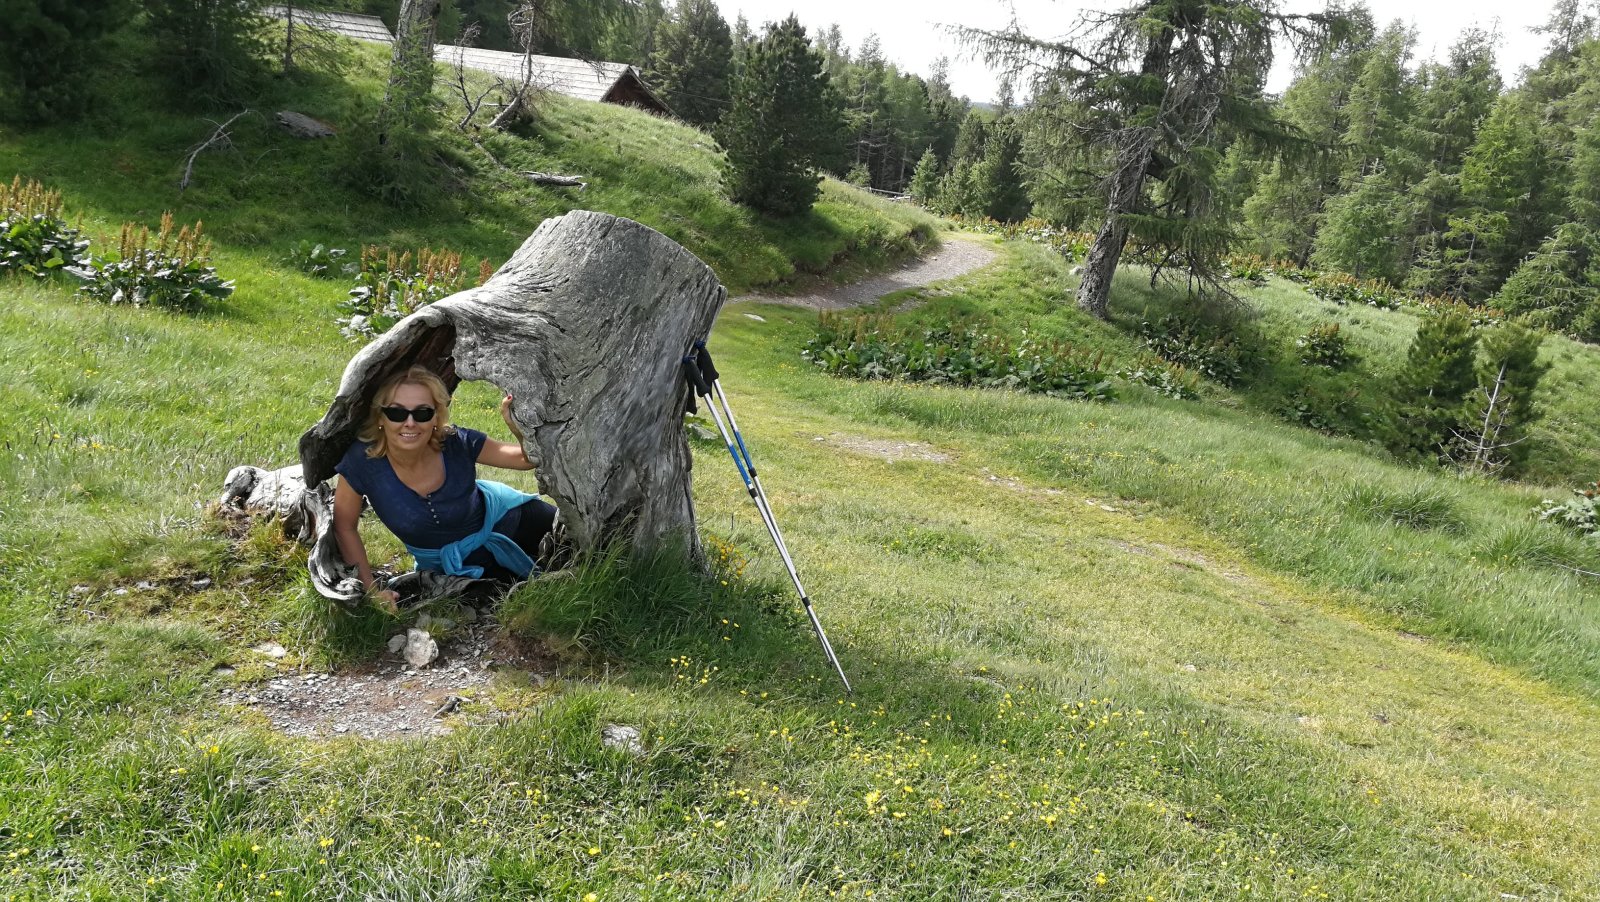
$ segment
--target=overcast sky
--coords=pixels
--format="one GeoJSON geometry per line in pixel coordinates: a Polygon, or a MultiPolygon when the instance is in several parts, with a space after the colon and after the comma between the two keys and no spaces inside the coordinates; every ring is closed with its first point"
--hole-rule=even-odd
{"type": "MultiPolygon", "coordinates": [[[[998,30],[1015,16],[1031,35],[1058,38],[1070,28],[1082,8],[1116,8],[1125,4],[1103,0],[1015,0],[1014,4],[992,0],[780,0],[715,0],[730,25],[741,11],[758,33],[765,23],[780,20],[795,10],[810,34],[837,21],[852,50],[869,34],[877,33],[885,56],[905,71],[926,76],[933,60],[942,55],[950,57],[952,89],[977,101],[993,100],[996,77],[979,61],[973,60],[944,26],[955,25],[998,30]]],[[[1419,58],[1443,57],[1461,29],[1473,25],[1498,29],[1501,38],[1496,59],[1509,85],[1523,66],[1535,64],[1545,43],[1543,36],[1530,34],[1528,28],[1546,22],[1554,0],[1390,0],[1368,3],[1380,24],[1398,18],[1417,28],[1419,58]]],[[[1268,88],[1277,92],[1286,87],[1292,75],[1288,59],[1280,59],[1268,88]]],[[[1322,10],[1324,3],[1286,0],[1283,7],[1292,13],[1322,10]]]]}

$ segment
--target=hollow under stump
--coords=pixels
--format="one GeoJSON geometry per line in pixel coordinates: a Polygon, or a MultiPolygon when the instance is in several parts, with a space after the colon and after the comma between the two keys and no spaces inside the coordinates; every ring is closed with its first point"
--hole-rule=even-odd
{"type": "MultiPolygon", "coordinates": [[[[434,370],[452,390],[463,380],[486,380],[514,397],[512,415],[524,433],[523,447],[537,474],[541,492],[558,504],[560,521],[576,551],[592,550],[622,540],[637,550],[652,550],[669,541],[683,541],[688,554],[699,556],[690,474],[691,458],[681,419],[692,392],[680,376],[680,361],[709,331],[727,293],[708,266],[671,239],[641,224],[603,213],[576,211],[545,221],[486,283],[419,309],[362,349],[349,363],[328,412],[299,439],[300,469],[306,487],[322,486],[356,438],[379,386],[392,375],[417,364],[434,370]]],[[[308,562],[315,585],[324,596],[348,603],[360,595],[323,519],[308,562]]]]}

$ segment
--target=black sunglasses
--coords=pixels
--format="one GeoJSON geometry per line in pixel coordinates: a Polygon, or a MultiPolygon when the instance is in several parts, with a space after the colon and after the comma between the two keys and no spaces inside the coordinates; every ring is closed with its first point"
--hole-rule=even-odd
{"type": "Polygon", "coordinates": [[[435,408],[425,405],[410,409],[401,406],[395,405],[380,408],[381,413],[390,421],[394,423],[403,423],[409,417],[419,424],[428,422],[435,416],[435,408]]]}

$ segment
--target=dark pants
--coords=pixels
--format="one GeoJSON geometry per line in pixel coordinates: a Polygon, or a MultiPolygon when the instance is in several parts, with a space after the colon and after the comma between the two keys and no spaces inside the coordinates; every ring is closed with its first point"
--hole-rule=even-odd
{"type": "MultiPolygon", "coordinates": [[[[505,516],[495,527],[496,531],[509,536],[530,558],[537,558],[540,541],[552,530],[557,510],[555,506],[536,498],[521,505],[505,516]],[[514,516],[518,517],[513,529],[502,529],[514,516]]],[[[514,582],[520,577],[499,565],[487,549],[479,549],[468,556],[465,563],[484,567],[484,578],[499,581],[514,582]]]]}

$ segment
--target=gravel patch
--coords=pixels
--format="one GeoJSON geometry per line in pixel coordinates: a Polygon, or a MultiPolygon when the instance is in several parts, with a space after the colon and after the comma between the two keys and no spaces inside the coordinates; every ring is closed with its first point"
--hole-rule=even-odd
{"type": "Polygon", "coordinates": [[[918,287],[964,275],[988,265],[998,254],[990,245],[947,235],[940,248],[931,255],[910,261],[892,272],[845,285],[831,286],[806,295],[752,295],[741,299],[803,307],[819,310],[837,310],[869,304],[890,293],[904,289],[918,287]]]}
{"type": "Polygon", "coordinates": [[[952,455],[924,442],[878,439],[834,432],[826,436],[814,436],[813,441],[830,445],[848,451],[889,461],[913,460],[943,463],[952,461],[952,455]]]}
{"type": "MultiPolygon", "coordinates": [[[[447,734],[464,720],[463,704],[485,693],[495,674],[521,670],[535,685],[543,682],[551,667],[536,648],[506,634],[488,617],[456,629],[437,640],[437,657],[420,667],[405,659],[402,652],[391,651],[370,662],[332,673],[287,668],[264,680],[221,689],[221,703],[226,707],[257,711],[278,731],[290,737],[325,739],[356,737],[367,739],[417,738],[447,734]]],[[[480,714],[467,720],[496,720],[494,714],[480,714]]],[[[400,631],[402,640],[419,630],[400,631]]],[[[224,666],[217,675],[233,671],[224,666]]]]}

